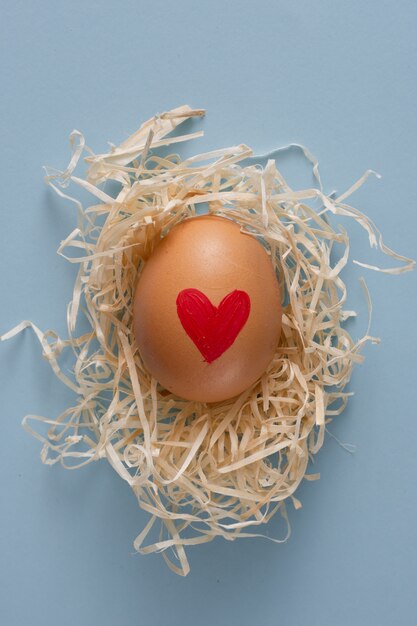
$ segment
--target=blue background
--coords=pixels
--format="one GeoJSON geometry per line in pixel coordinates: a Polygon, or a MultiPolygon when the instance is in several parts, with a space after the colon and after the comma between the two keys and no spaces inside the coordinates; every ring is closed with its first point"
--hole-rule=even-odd
{"type": "MultiPolygon", "coordinates": [[[[372,179],[354,199],[377,222],[390,245],[408,256],[415,255],[417,193],[416,116],[417,4],[413,1],[257,1],[163,2],[88,0],[23,2],[2,0],[0,34],[1,99],[0,333],[24,318],[65,334],[66,305],[70,297],[76,269],[54,253],[59,243],[75,225],[74,207],[54,196],[43,184],[42,164],[64,167],[68,160],[67,134],[75,127],[85,132],[88,144],[100,152],[109,140],[117,143],[153,114],[186,102],[209,111],[201,125],[207,135],[184,150],[192,152],[245,142],[260,154],[291,141],[303,142],[319,157],[325,188],[343,190],[369,166],[383,174],[382,182],[372,179]]],[[[133,555],[132,541],[147,520],[129,489],[104,461],[74,473],[40,464],[40,445],[21,429],[21,418],[28,413],[55,416],[72,401],[71,394],[56,380],[30,331],[0,346],[1,421],[0,452],[0,622],[5,625],[59,625],[174,624],[357,626],[417,624],[416,543],[416,272],[392,278],[350,266],[344,276],[350,287],[350,304],[363,314],[351,329],[357,336],[366,329],[366,310],[356,278],[364,273],[374,300],[373,334],[383,337],[382,345],[366,347],[366,362],[355,370],[351,386],[356,392],[346,412],[329,427],[333,435],[358,447],[351,456],[329,436],[314,465],[322,480],[303,484],[298,493],[304,508],[289,511],[293,533],[287,544],[278,546],[263,540],[219,541],[189,550],[191,573],[185,580],[170,573],[160,556],[133,555]]],[[[357,227],[351,227],[353,257],[385,263],[385,259],[368,251],[366,237],[357,227]]],[[[296,187],[309,177],[293,154],[281,163],[296,187]]],[[[276,519],[267,528],[271,534],[282,531],[276,519]]]]}

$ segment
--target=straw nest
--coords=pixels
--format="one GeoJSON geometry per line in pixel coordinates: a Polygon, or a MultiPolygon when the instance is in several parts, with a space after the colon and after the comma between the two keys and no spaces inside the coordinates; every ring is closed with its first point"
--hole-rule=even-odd
{"type": "Polygon", "coordinates": [[[106,154],[95,155],[85,144],[83,135],[76,130],[71,134],[72,158],[66,171],[47,170],[47,181],[59,195],[74,202],[78,210],[78,226],[59,247],[59,253],[80,266],[68,310],[68,339],[62,340],[53,331],[42,332],[30,322],[23,322],[1,338],[7,339],[29,326],[34,330],[56,375],[76,393],[76,404],[55,419],[27,415],[23,424],[43,442],[42,462],[76,468],[104,457],[132,488],[141,507],[150,514],[149,522],[135,540],[135,548],[142,553],[161,551],[172,569],[183,575],[190,571],[184,547],[212,540],[216,535],[229,539],[254,535],[278,511],[286,518],[285,504],[291,499],[296,508],[301,505],[293,495],[302,479],[319,477],[306,472],[309,458],[322,447],[326,422],[343,411],[349,394],[345,390],[355,363],[362,361],[360,350],[366,341],[377,341],[368,334],[354,342],[343,324],[355,312],[344,310],[347,292],[339,273],[348,261],[349,245],[347,233],[330,225],[329,214],[350,216],[366,230],[370,243],[401,262],[402,266],[382,271],[396,273],[412,268],[413,262],[387,249],[371,220],[346,203],[347,197],[363,183],[370,171],[346,192],[336,198],[322,192],[316,159],[302,147],[305,156],[311,163],[318,186],[299,191],[291,189],[271,158],[264,167],[238,164],[253,153],[244,144],[184,159],[175,154],[159,157],[156,148],[195,138],[203,133],[172,136],[172,131],[185,120],[205,113],[182,106],[146,121],[135,134],[106,154]],[[210,404],[186,401],[163,390],[147,371],[135,346],[132,331],[132,299],[137,278],[157,242],[178,222],[195,214],[203,202],[213,214],[230,217],[265,243],[278,274],[284,306],[282,336],[273,361],[258,382],[233,400],[210,404]],[[92,193],[97,203],[84,209],[79,201],[63,192],[71,181],[92,193]],[[61,351],[70,349],[75,357],[71,376],[67,376],[58,364],[61,351]],[[89,167],[86,178],[76,177],[73,172],[84,150],[89,167]],[[331,264],[331,251],[336,242],[345,250],[335,264],[331,264]],[[89,332],[77,334],[77,321],[80,316],[88,320],[89,332]],[[117,182],[115,194],[106,193],[107,181],[117,182]],[[155,537],[153,527],[158,520],[161,534],[155,537]],[[40,422],[49,426],[45,437],[40,422]]]}

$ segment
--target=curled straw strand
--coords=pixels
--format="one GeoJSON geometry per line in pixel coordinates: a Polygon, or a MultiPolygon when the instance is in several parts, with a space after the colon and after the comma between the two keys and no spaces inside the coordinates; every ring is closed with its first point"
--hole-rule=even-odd
{"type": "Polygon", "coordinates": [[[342,411],[349,395],[345,390],[354,364],[363,360],[360,351],[366,341],[378,341],[368,334],[354,342],[342,323],[354,313],[343,309],[347,290],[339,274],[349,258],[349,236],[341,229],[335,231],[329,222],[328,214],[349,216],[364,228],[371,244],[404,265],[383,271],[395,274],[413,268],[414,262],[388,249],[370,219],[345,203],[370,172],[337,199],[323,193],[316,159],[303,148],[320,188],[292,191],[271,158],[264,169],[254,165],[242,166],[238,163],[252,154],[244,144],[181,160],[177,155],[158,156],[151,150],[196,137],[200,134],[169,136],[181,122],[205,113],[183,106],[148,120],[136,133],[104,155],[87,152],[88,173],[86,180],[72,175],[85,148],[84,136],[76,130],[71,134],[72,157],[67,171],[47,170],[46,180],[61,196],[74,202],[78,210],[78,226],[61,245],[57,252],[80,267],[68,311],[68,339],[63,340],[50,330],[44,333],[27,321],[1,337],[7,340],[30,325],[42,345],[43,353],[62,382],[76,393],[76,404],[54,420],[38,416],[25,416],[24,426],[43,442],[42,461],[49,464],[59,462],[72,469],[104,457],[132,488],[142,508],[150,513],[150,521],[135,540],[135,548],[142,553],[161,552],[174,572],[184,575],[190,571],[184,547],[212,540],[216,535],[229,539],[259,534],[255,530],[279,511],[287,522],[285,503],[291,498],[296,508],[301,505],[293,495],[304,476],[314,480],[318,475],[305,475],[310,455],[317,453],[323,442],[327,421],[342,411]],[[209,212],[238,220],[244,230],[262,239],[269,250],[285,301],[282,336],[274,358],[262,379],[234,400],[209,405],[181,400],[160,387],[145,369],[132,337],[132,298],[137,277],[158,241],[179,221],[194,215],[200,203],[209,203],[209,212]],[[80,202],[61,191],[72,183],[92,193],[97,203],[84,210],[80,202]],[[71,379],[59,368],[59,356],[64,349],[74,352],[73,375],[71,379]],[[92,330],[78,337],[75,333],[80,314],[86,317],[92,330]],[[336,242],[345,248],[338,262],[332,267],[329,254],[336,242]],[[118,196],[112,197],[99,186],[111,180],[119,184],[118,196]],[[156,520],[162,524],[159,538],[150,540],[156,520]],[[35,426],[45,424],[49,431],[43,436],[35,426]],[[174,551],[175,561],[168,559],[167,548],[174,551]],[[317,200],[322,204],[318,211],[310,205],[317,200]]]}

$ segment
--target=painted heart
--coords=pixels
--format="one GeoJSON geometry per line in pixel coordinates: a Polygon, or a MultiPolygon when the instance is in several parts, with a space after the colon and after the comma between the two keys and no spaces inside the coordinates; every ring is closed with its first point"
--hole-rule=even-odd
{"type": "Polygon", "coordinates": [[[178,295],[176,300],[178,316],[185,331],[203,356],[206,362],[210,363],[221,356],[233,343],[247,321],[250,311],[250,297],[245,291],[235,290],[226,295],[217,307],[213,305],[206,295],[199,290],[190,288],[182,290],[178,295]]]}

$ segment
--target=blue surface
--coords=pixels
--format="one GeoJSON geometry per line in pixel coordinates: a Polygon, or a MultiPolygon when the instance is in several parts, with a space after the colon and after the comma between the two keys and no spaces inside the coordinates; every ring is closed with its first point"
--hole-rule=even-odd
{"type": "MultiPolygon", "coordinates": [[[[55,249],[75,224],[74,209],[44,188],[41,165],[65,166],[68,159],[67,135],[75,127],[86,132],[88,144],[101,151],[107,140],[118,142],[154,113],[184,103],[207,109],[206,136],[185,150],[202,150],[245,142],[260,154],[292,140],[305,143],[319,157],[326,189],[344,189],[369,166],[383,174],[383,181],[371,180],[354,199],[379,225],[389,245],[407,255],[415,255],[417,185],[416,124],[416,3],[412,1],[294,1],[164,2],[120,1],[2,2],[0,27],[1,129],[0,169],[2,180],[0,231],[1,333],[26,317],[62,333],[76,269],[55,254],[55,249]]],[[[6,626],[41,625],[113,626],[117,624],[227,625],[406,626],[417,623],[416,456],[416,273],[392,278],[350,267],[344,275],[351,288],[350,305],[364,313],[352,330],[359,335],[366,327],[366,315],[356,278],[364,272],[375,304],[373,333],[383,338],[382,345],[365,349],[367,360],[355,372],[351,386],[357,392],[345,413],[330,426],[335,436],[358,446],[353,457],[328,438],[314,465],[322,476],[320,482],[303,484],[298,493],[304,508],[290,511],[293,534],[288,544],[277,546],[262,540],[219,541],[189,550],[191,573],[185,580],[169,572],[160,556],[133,556],[132,540],[146,521],[127,485],[103,462],[75,472],[45,467],[39,462],[39,444],[20,429],[21,418],[28,412],[56,416],[72,399],[40,357],[39,345],[29,331],[0,347],[1,422],[0,483],[2,503],[0,523],[0,623],[6,626]]],[[[365,235],[352,228],[353,257],[376,260],[368,251],[365,235]]],[[[270,534],[277,530],[277,521],[268,525],[270,534]]],[[[294,174],[297,163],[290,160],[289,168],[294,174]]]]}

